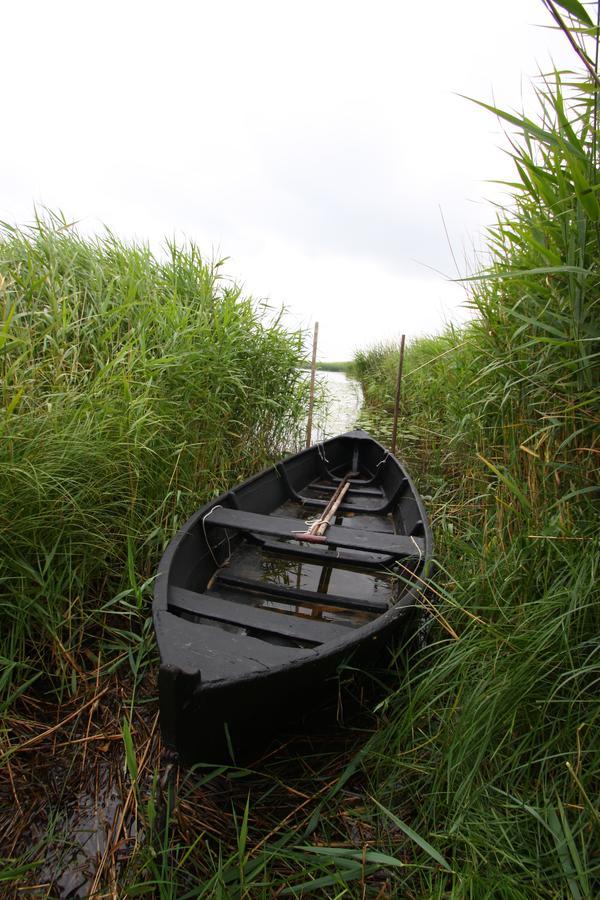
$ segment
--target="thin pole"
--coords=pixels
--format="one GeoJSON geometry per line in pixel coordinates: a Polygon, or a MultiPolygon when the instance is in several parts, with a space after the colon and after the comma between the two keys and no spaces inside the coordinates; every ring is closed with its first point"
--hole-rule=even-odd
{"type": "Polygon", "coordinates": [[[397,443],[397,430],[402,378],[405,342],[405,335],[402,333],[400,345],[399,360],[396,384],[395,403],[391,445],[391,454],[395,456],[397,443]]]}
{"type": "Polygon", "coordinates": [[[314,395],[316,368],[317,347],[319,322],[315,322],[312,356],[310,389],[309,404],[306,435],[306,446],[310,447],[312,443],[312,423],[313,415],[314,395]]]}

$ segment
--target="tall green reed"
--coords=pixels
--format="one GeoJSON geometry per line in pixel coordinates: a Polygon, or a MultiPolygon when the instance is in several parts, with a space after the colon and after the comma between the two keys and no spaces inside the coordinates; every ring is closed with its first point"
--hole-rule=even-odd
{"type": "Polygon", "coordinates": [[[128,584],[150,578],[162,546],[195,507],[233,481],[238,480],[297,442],[305,407],[305,387],[298,368],[303,358],[302,334],[288,334],[277,317],[250,298],[222,274],[222,262],[204,262],[196,245],[169,245],[159,258],[145,245],[126,245],[111,234],[87,240],[58,216],[46,216],[24,230],[5,225],[0,235],[0,374],[3,406],[0,463],[0,615],[2,623],[3,687],[43,670],[70,678],[93,629],[102,627],[103,605],[128,584]]]}
{"type": "MultiPolygon", "coordinates": [[[[415,827],[443,852],[454,872],[397,876],[397,888],[426,896],[592,896],[598,877],[598,814],[593,798],[600,774],[598,743],[600,666],[598,572],[598,439],[599,229],[596,98],[599,80],[586,69],[582,74],[554,73],[538,91],[541,113],[539,121],[488,107],[511,127],[516,180],[508,186],[512,197],[489,232],[489,264],[468,282],[475,316],[465,328],[413,343],[408,350],[403,392],[404,454],[429,500],[443,574],[438,588],[446,601],[444,613],[459,639],[440,632],[385,708],[388,722],[371,743],[370,768],[374,792],[388,808],[408,810],[415,827]]],[[[359,353],[355,366],[365,385],[369,422],[387,434],[396,348],[378,346],[359,353]]],[[[562,4],[572,13],[570,34],[588,60],[595,58],[596,30],[576,3],[562,4]]],[[[381,842],[394,842],[387,822],[379,818],[381,842]]]]}

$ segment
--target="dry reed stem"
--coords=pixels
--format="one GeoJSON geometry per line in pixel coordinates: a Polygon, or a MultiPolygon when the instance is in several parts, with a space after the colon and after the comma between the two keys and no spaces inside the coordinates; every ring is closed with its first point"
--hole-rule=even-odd
{"type": "Polygon", "coordinates": [[[19,746],[9,749],[4,757],[0,758],[0,763],[3,763],[8,756],[17,753],[34,744],[38,743],[64,726],[69,722],[81,715],[84,710],[90,706],[99,702],[100,698],[108,692],[109,687],[107,686],[79,708],[55,725],[40,734],[29,739],[19,746]]]}
{"type": "MultiPolygon", "coordinates": [[[[135,798],[137,782],[131,784],[121,811],[117,826],[112,828],[109,837],[107,841],[105,850],[95,874],[90,893],[91,897],[97,892],[101,877],[109,857],[113,859],[118,846],[121,834],[130,805],[135,798]]],[[[155,716],[149,736],[148,736],[138,768],[137,780],[139,780],[146,764],[153,741],[158,722],[158,711],[155,716]]]]}

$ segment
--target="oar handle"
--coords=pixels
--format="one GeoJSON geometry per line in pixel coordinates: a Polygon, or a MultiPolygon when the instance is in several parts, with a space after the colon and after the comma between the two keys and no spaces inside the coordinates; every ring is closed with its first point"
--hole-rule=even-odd
{"type": "Polygon", "coordinates": [[[323,535],[331,523],[337,512],[337,511],[350,487],[350,482],[345,482],[334,502],[321,518],[321,522],[317,524],[316,534],[323,535]]]}
{"type": "Polygon", "coordinates": [[[303,532],[299,531],[294,531],[290,533],[295,536],[294,537],[295,540],[315,543],[327,543],[327,538],[323,536],[307,531],[303,532]]]}

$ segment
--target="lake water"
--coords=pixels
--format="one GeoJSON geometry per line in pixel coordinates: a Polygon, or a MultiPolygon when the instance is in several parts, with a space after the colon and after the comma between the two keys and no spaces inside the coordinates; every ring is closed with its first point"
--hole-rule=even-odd
{"type": "Polygon", "coordinates": [[[323,409],[317,410],[314,416],[313,433],[312,438],[313,442],[319,441],[353,429],[356,425],[358,415],[362,405],[362,393],[359,383],[342,372],[327,372],[319,371],[317,375],[317,382],[325,393],[326,401],[323,409]]]}

